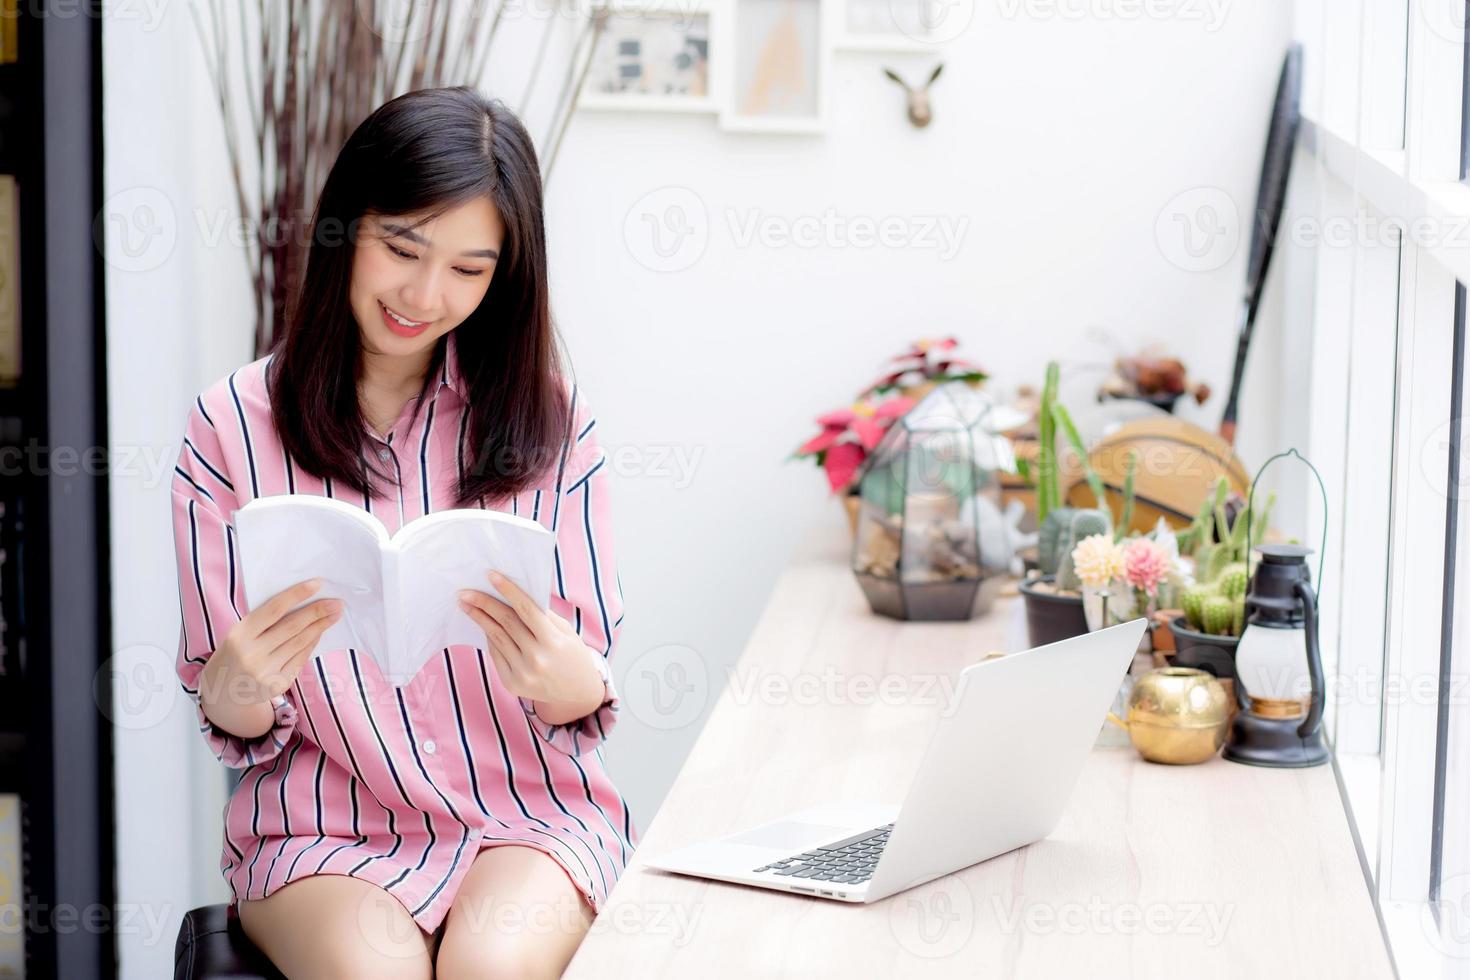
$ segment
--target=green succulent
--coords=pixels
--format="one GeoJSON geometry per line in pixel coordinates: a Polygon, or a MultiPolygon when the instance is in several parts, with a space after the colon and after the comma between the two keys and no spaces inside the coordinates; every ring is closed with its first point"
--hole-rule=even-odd
{"type": "Polygon", "coordinates": [[[1065,507],[1052,508],[1046,517],[1041,519],[1038,531],[1038,562],[1042,573],[1048,575],[1057,574],[1066,543],[1066,537],[1070,530],[1072,517],[1076,512],[1075,508],[1065,507]]]}
{"type": "Polygon", "coordinates": [[[1223,479],[1217,483],[1214,494],[1203,501],[1199,511],[1188,528],[1175,533],[1180,555],[1193,556],[1203,547],[1210,544],[1215,508],[1223,504],[1229,486],[1223,479]]]}
{"type": "Polygon", "coordinates": [[[1234,603],[1224,596],[1213,595],[1205,599],[1201,612],[1201,619],[1204,632],[1216,635],[1231,635],[1234,618],[1234,603]]]}
{"type": "Polygon", "coordinates": [[[1072,551],[1079,542],[1094,535],[1111,535],[1112,531],[1110,519],[1104,511],[1090,510],[1075,510],[1072,514],[1066,538],[1069,545],[1062,553],[1059,561],[1057,575],[1057,584],[1060,589],[1072,591],[1081,591],[1081,583],[1073,566],[1072,551]]]}
{"type": "MultiPolygon", "coordinates": [[[[1031,467],[1022,467],[1023,475],[1034,484],[1036,491],[1038,524],[1044,529],[1050,515],[1059,510],[1066,521],[1071,519],[1065,512],[1072,509],[1062,503],[1062,489],[1059,484],[1060,469],[1057,450],[1057,436],[1060,431],[1082,463],[1083,472],[1096,500],[1096,508],[1108,513],[1110,528],[1113,522],[1107,506],[1106,489],[1099,477],[1089,464],[1087,450],[1068,411],[1057,399],[1060,369],[1056,361],[1047,364],[1038,415],[1038,448],[1033,480],[1031,467]]],[[[1043,536],[1040,546],[1040,563],[1044,574],[1055,574],[1062,552],[1047,550],[1047,538],[1043,536]]],[[[1061,533],[1059,529],[1052,532],[1052,541],[1061,533]]]]}
{"type": "Polygon", "coordinates": [[[1244,563],[1237,562],[1231,564],[1221,571],[1216,580],[1216,584],[1220,594],[1229,598],[1234,599],[1245,596],[1249,582],[1248,572],[1244,563]]]}
{"type": "Polygon", "coordinates": [[[1271,493],[1253,516],[1250,506],[1241,510],[1231,522],[1224,506],[1228,491],[1228,482],[1222,477],[1217,483],[1213,496],[1205,501],[1200,512],[1188,529],[1177,533],[1176,537],[1182,554],[1191,554],[1195,557],[1197,581],[1211,584],[1235,565],[1248,567],[1247,545],[1250,538],[1261,542],[1269,525],[1269,518],[1276,499],[1275,494],[1271,493]]]}
{"type": "Polygon", "coordinates": [[[1181,606],[1191,627],[1197,630],[1203,630],[1202,612],[1205,601],[1216,593],[1211,587],[1196,585],[1183,590],[1180,597],[1181,606]]]}
{"type": "Polygon", "coordinates": [[[1128,533],[1132,523],[1135,506],[1135,476],[1138,459],[1137,451],[1130,451],[1128,461],[1123,491],[1123,499],[1121,515],[1114,534],[1114,542],[1121,542],[1128,533]]]}

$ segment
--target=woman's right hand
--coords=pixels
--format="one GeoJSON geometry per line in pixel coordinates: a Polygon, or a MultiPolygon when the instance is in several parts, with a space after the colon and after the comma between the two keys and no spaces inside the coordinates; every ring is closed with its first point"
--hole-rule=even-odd
{"type": "Polygon", "coordinates": [[[342,617],[343,601],[335,598],[320,599],[294,611],[288,611],[320,589],[321,579],[311,579],[297,584],[277,594],[250,611],[231,627],[200,673],[201,696],[214,705],[229,705],[222,714],[236,718],[251,705],[267,703],[291,687],[324,632],[342,617]]]}

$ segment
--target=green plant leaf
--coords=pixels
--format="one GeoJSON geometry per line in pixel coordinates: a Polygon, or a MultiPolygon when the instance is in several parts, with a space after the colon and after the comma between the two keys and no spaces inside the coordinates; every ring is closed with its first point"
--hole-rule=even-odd
{"type": "Polygon", "coordinates": [[[1238,554],[1243,554],[1247,544],[1247,535],[1250,528],[1252,519],[1249,506],[1237,514],[1236,521],[1232,527],[1230,537],[1232,550],[1238,554]]]}
{"type": "Polygon", "coordinates": [[[1229,546],[1231,539],[1231,525],[1223,505],[1223,500],[1215,504],[1215,528],[1217,541],[1224,546],[1229,546]]]}
{"type": "Polygon", "coordinates": [[[1037,498],[1038,522],[1044,521],[1053,509],[1059,505],[1057,485],[1058,476],[1055,441],[1055,424],[1051,408],[1055,403],[1059,377],[1059,365],[1053,360],[1047,364],[1038,418],[1037,498]]]}
{"type": "Polygon", "coordinates": [[[1253,537],[1256,542],[1264,541],[1266,532],[1269,528],[1269,518],[1277,498],[1274,491],[1269,494],[1253,529],[1253,537]]]}
{"type": "Polygon", "coordinates": [[[1135,477],[1138,455],[1136,451],[1130,451],[1123,492],[1122,516],[1114,532],[1114,541],[1121,541],[1132,523],[1135,501],[1135,477]]]}
{"type": "Polygon", "coordinates": [[[1100,478],[1089,464],[1085,447],[1066,408],[1056,403],[1053,407],[1053,413],[1057,422],[1061,427],[1074,451],[1078,455],[1084,470],[1085,477],[1095,497],[1098,509],[1111,513],[1106,494],[1106,490],[1100,478]]]}

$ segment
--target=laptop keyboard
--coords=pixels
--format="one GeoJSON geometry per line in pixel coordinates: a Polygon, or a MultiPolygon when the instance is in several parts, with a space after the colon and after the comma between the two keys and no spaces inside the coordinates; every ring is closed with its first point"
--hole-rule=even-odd
{"type": "Polygon", "coordinates": [[[770,872],[779,875],[840,883],[859,883],[867,881],[871,876],[894,824],[890,823],[753,870],[757,872],[770,872]]]}

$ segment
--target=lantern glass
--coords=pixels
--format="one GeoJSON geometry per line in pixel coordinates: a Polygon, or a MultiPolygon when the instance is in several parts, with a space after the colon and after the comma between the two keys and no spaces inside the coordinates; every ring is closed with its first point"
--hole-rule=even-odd
{"type": "Polygon", "coordinates": [[[1298,700],[1312,693],[1307,660],[1305,632],[1303,628],[1288,628],[1249,624],[1242,633],[1235,655],[1237,677],[1249,696],[1280,701],[1298,700]]]}

